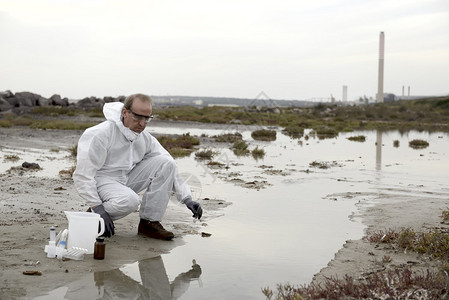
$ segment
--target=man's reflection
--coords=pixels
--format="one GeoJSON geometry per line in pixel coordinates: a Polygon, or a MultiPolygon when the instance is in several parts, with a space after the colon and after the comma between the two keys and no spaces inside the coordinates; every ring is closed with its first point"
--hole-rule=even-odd
{"type": "Polygon", "coordinates": [[[145,293],[152,299],[177,299],[183,295],[188,289],[191,281],[200,277],[202,271],[200,266],[193,260],[192,268],[189,271],[179,274],[170,284],[165,269],[162,258],[159,256],[156,258],[139,262],[139,270],[143,285],[147,292],[145,293]]]}
{"type": "Polygon", "coordinates": [[[103,272],[94,272],[95,289],[87,287],[86,285],[74,284],[70,286],[65,299],[80,299],[80,297],[87,299],[177,299],[183,295],[188,289],[191,281],[199,279],[202,272],[201,267],[193,260],[191,269],[178,275],[172,282],[169,281],[161,255],[153,258],[141,261],[137,263],[139,269],[140,281],[132,278],[124,273],[121,269],[103,272]]]}

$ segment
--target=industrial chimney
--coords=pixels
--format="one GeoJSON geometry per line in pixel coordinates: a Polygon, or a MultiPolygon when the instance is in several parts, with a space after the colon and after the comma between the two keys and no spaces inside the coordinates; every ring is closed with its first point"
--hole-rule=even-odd
{"type": "Polygon", "coordinates": [[[384,70],[384,32],[380,32],[379,47],[379,61],[378,78],[378,82],[377,103],[383,103],[383,90],[384,70]]]}

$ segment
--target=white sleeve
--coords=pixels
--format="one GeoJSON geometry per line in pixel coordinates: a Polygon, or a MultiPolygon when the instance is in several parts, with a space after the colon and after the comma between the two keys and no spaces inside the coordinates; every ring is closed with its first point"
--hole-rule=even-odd
{"type": "Polygon", "coordinates": [[[153,157],[160,155],[172,156],[169,153],[160,143],[155,137],[148,133],[145,133],[146,145],[146,149],[144,158],[153,157]]]}
{"type": "Polygon", "coordinates": [[[95,176],[97,172],[103,165],[107,156],[107,147],[108,143],[106,135],[99,135],[95,128],[90,128],[84,132],[78,143],[77,154],[77,163],[73,178],[76,189],[82,198],[86,200],[87,204],[91,207],[103,204],[98,194],[95,176]]]}

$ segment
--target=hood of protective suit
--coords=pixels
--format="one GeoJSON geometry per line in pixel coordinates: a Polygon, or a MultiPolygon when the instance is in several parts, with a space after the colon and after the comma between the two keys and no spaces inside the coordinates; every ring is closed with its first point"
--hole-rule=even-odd
{"type": "Polygon", "coordinates": [[[139,133],[135,132],[124,126],[122,119],[123,118],[121,113],[124,106],[124,104],[120,102],[111,102],[113,103],[108,103],[104,104],[103,109],[103,113],[106,119],[115,123],[119,129],[129,141],[134,141],[139,135],[139,133]]]}

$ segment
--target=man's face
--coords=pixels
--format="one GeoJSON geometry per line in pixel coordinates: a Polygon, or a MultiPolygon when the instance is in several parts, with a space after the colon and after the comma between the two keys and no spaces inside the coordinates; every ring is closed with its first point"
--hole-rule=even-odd
{"type": "Polygon", "coordinates": [[[122,112],[123,118],[123,122],[124,126],[135,132],[140,133],[146,128],[147,123],[146,118],[152,117],[152,106],[150,103],[142,101],[139,99],[135,99],[132,105],[130,110],[123,108],[122,112]]]}

